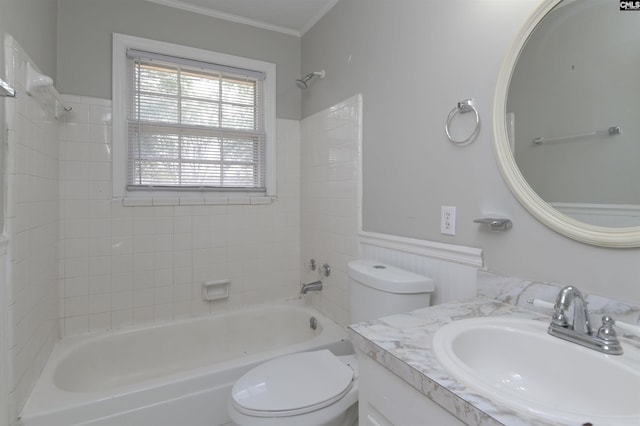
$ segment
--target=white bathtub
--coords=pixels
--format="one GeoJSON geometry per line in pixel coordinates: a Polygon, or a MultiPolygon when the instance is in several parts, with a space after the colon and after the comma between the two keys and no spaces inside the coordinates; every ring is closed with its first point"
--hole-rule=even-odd
{"type": "Polygon", "coordinates": [[[70,426],[74,425],[111,426],[212,426],[227,424],[226,404],[232,384],[250,368],[273,357],[295,352],[328,348],[338,355],[350,353],[351,348],[343,328],[312,309],[296,302],[227,312],[213,316],[139,329],[70,338],[59,341],[21,414],[21,423],[25,426],[70,426]],[[310,328],[311,316],[316,317],[318,325],[315,331],[310,328]]]}

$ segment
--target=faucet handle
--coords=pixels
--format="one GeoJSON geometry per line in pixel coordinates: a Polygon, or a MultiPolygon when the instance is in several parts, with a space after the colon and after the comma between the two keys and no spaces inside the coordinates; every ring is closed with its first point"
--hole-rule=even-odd
{"type": "Polygon", "coordinates": [[[305,265],[309,270],[314,271],[316,270],[316,262],[314,258],[311,258],[305,265]]]}
{"type": "Polygon", "coordinates": [[[566,328],[569,326],[566,315],[564,309],[556,307],[552,316],[552,323],[558,326],[566,328]]]}
{"type": "Polygon", "coordinates": [[[602,318],[602,324],[598,331],[598,337],[604,340],[609,341],[617,341],[617,334],[614,327],[615,322],[613,318],[605,314],[602,318]]]}
{"type": "Polygon", "coordinates": [[[323,276],[328,277],[329,277],[331,272],[331,266],[325,263],[321,266],[321,270],[320,272],[323,276]]]}

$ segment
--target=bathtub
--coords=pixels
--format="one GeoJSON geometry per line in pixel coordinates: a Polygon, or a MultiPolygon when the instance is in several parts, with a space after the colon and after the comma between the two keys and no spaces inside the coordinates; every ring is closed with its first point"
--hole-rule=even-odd
{"type": "Polygon", "coordinates": [[[305,305],[293,302],[227,312],[207,317],[124,331],[88,335],[63,339],[58,342],[20,416],[20,424],[27,426],[64,426],[81,425],[104,426],[212,426],[228,424],[226,405],[233,384],[241,375],[256,365],[274,357],[290,353],[327,348],[337,355],[349,354],[352,350],[343,328],[305,305]],[[314,331],[310,325],[311,316],[316,318],[317,326],[314,331]]]}

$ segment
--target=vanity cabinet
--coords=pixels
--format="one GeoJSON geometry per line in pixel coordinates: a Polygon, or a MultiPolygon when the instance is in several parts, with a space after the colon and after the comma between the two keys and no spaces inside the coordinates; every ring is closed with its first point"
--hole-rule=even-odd
{"type": "Polygon", "coordinates": [[[465,424],[400,378],[372,359],[365,354],[358,352],[359,366],[359,425],[364,426],[414,426],[418,425],[429,426],[460,426],[465,424]]]}

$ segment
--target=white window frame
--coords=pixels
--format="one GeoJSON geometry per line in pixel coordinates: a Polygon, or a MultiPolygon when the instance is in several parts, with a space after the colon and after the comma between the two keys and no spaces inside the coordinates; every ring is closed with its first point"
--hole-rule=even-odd
{"type": "Polygon", "coordinates": [[[113,168],[113,198],[118,199],[146,199],[151,201],[143,204],[155,204],[154,200],[158,200],[158,204],[164,203],[168,200],[192,199],[197,198],[210,200],[214,203],[233,203],[233,199],[248,204],[253,198],[276,197],[276,104],[275,100],[276,88],[276,66],[272,63],[186,46],[115,33],[113,37],[112,93],[113,97],[112,101],[113,115],[112,119],[113,133],[112,144],[113,168]],[[264,118],[266,138],[265,157],[265,179],[266,193],[261,191],[251,192],[241,192],[232,190],[202,191],[186,193],[182,191],[127,191],[127,151],[128,137],[126,124],[127,92],[127,52],[130,48],[228,66],[259,71],[265,73],[264,88],[264,118]]]}

